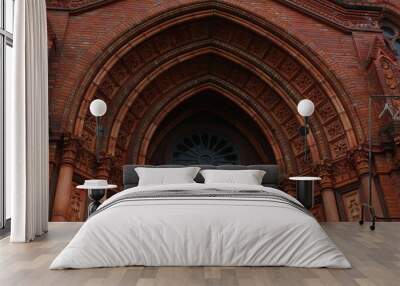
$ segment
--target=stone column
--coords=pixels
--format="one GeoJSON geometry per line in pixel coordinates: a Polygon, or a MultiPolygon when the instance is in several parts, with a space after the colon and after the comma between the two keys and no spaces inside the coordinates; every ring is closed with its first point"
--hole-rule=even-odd
{"type": "Polygon", "coordinates": [[[331,222],[336,222],[340,220],[338,210],[337,204],[335,196],[333,170],[331,162],[323,161],[318,167],[318,173],[321,178],[320,185],[320,190],[322,198],[325,213],[326,221],[331,222]]]}
{"type": "MultiPolygon", "coordinates": [[[[353,151],[350,158],[356,170],[359,177],[361,188],[361,199],[362,203],[368,203],[369,191],[369,175],[368,156],[368,152],[361,148],[359,148],[353,151]]],[[[383,216],[383,209],[379,195],[375,183],[374,179],[372,178],[371,182],[372,204],[374,208],[377,216],[383,216]]],[[[370,218],[368,212],[365,213],[365,218],[370,218]]]]}
{"type": "Polygon", "coordinates": [[[61,165],[59,171],[56,192],[53,205],[52,221],[67,221],[67,217],[70,199],[74,169],[75,162],[79,148],[79,143],[78,139],[74,138],[65,138],[61,165]]]}

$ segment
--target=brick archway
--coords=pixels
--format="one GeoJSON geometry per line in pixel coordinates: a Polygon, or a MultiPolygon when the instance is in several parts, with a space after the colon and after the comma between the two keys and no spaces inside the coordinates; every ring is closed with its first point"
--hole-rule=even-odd
{"type": "MultiPolygon", "coordinates": [[[[334,159],[345,155],[348,149],[352,148],[358,144],[350,118],[358,118],[349,115],[329,84],[331,77],[323,77],[316,67],[302,57],[294,59],[292,55],[295,51],[293,47],[286,44],[286,50],[276,44],[276,36],[271,39],[260,36],[257,30],[249,30],[249,23],[243,23],[225,12],[218,16],[202,15],[200,20],[189,21],[183,16],[177,17],[174,24],[167,25],[163,22],[163,29],[158,28],[159,33],[146,32],[146,38],[141,42],[134,45],[134,40],[128,41],[125,48],[113,54],[106,64],[102,67],[87,91],[79,109],[77,119],[68,121],[75,124],[73,133],[84,138],[91,138],[93,133],[89,131],[85,136],[85,129],[93,128],[93,124],[84,123],[89,119],[88,106],[93,97],[104,98],[109,104],[109,114],[105,120],[108,142],[104,151],[109,156],[115,156],[119,164],[123,164],[124,147],[117,150],[117,141],[134,133],[134,127],[127,132],[120,131],[124,122],[131,122],[130,117],[140,118],[154,127],[155,123],[150,123],[146,117],[136,114],[134,109],[147,110],[159,91],[148,86],[157,86],[156,82],[163,84],[167,81],[163,76],[168,72],[174,74],[174,68],[181,63],[203,55],[214,54],[238,66],[233,68],[249,71],[254,75],[248,81],[251,95],[256,98],[268,87],[282,99],[281,113],[290,113],[293,118],[290,128],[298,127],[301,119],[296,112],[296,103],[303,98],[311,98],[317,105],[317,114],[311,122],[313,132],[310,143],[314,161],[334,159]],[[220,32],[210,30],[210,22],[221,28],[220,32]],[[250,42],[255,42],[258,46],[250,46],[250,42]],[[180,40],[166,40],[175,38],[180,40]]],[[[291,158],[293,168],[289,168],[294,174],[299,172],[298,164],[302,164],[300,148],[302,140],[297,135],[291,144],[291,154],[296,153],[297,158],[291,158]]],[[[262,103],[263,97],[254,100],[265,107],[261,112],[269,112],[262,103]]],[[[89,150],[93,150],[93,141],[87,140],[91,145],[86,146],[89,150]]],[[[138,162],[143,162],[143,152],[137,157],[138,162]]],[[[271,141],[273,136],[271,132],[267,139],[271,141]]],[[[283,127],[274,127],[274,132],[283,127]]],[[[192,69],[199,68],[193,65],[192,69]]],[[[279,153],[275,152],[279,159],[279,153]]]]}
{"type": "Polygon", "coordinates": [[[279,130],[277,130],[277,124],[272,117],[265,114],[262,116],[255,108],[256,103],[244,100],[249,95],[235,88],[228,83],[215,77],[209,76],[195,78],[185,83],[185,89],[176,89],[169,92],[164,98],[163,103],[148,110],[149,120],[141,122],[138,127],[138,134],[142,135],[135,137],[131,143],[134,147],[132,151],[133,156],[137,158],[137,163],[145,163],[148,148],[157,126],[158,126],[170,111],[177,107],[180,103],[204,90],[214,90],[229,99],[246,112],[260,126],[272,148],[277,162],[282,166],[283,170],[293,174],[298,168],[292,163],[296,161],[295,157],[292,153],[285,135],[279,130]],[[276,133],[271,132],[274,128],[271,126],[275,126],[276,133]],[[285,151],[287,156],[284,158],[285,151]]]}
{"type": "MultiPolygon", "coordinates": [[[[334,93],[333,96],[325,95],[330,99],[334,106],[341,120],[342,124],[346,126],[346,131],[350,147],[355,145],[357,142],[353,128],[351,128],[350,120],[345,109],[338,99],[338,98],[334,93]]],[[[104,68],[98,75],[91,86],[88,90],[86,98],[81,106],[81,113],[80,118],[82,119],[84,117],[83,113],[87,110],[87,105],[94,93],[97,88],[96,84],[100,86],[103,84],[105,85],[110,84],[107,76],[108,72],[115,72],[116,66],[104,68]]],[[[327,83],[333,78],[331,76],[327,76],[324,81],[323,76],[319,75],[319,77],[315,76],[314,75],[315,81],[319,83],[322,88],[328,85],[327,83]]],[[[301,64],[304,64],[304,67],[300,66],[301,68],[313,70],[317,69],[312,65],[308,64],[306,65],[304,59],[303,61],[304,55],[295,59],[301,61],[301,64]]],[[[114,63],[122,56],[122,52],[114,54],[109,61],[110,62],[114,61],[114,63]]],[[[75,133],[80,134],[80,129],[83,125],[78,118],[78,122],[75,126],[75,133]]],[[[278,57],[282,51],[279,47],[276,51],[278,57]]],[[[283,53],[289,54],[289,52],[293,54],[293,51],[289,51],[284,50],[283,53]]],[[[308,75],[303,75],[303,80],[308,80],[308,75]]],[[[140,46],[147,46],[146,42],[142,42],[140,46]]],[[[125,56],[132,56],[132,50],[129,54],[125,54],[125,56]]],[[[335,89],[340,88],[340,85],[335,85],[335,89]]],[[[290,66],[290,61],[294,62],[290,57],[288,65],[290,66]]],[[[177,19],[176,22],[182,21],[182,19],[177,19]]],[[[149,39],[152,37],[146,35],[147,39],[149,39]]],[[[222,17],[228,17],[224,13],[222,17]]],[[[313,93],[322,92],[318,90],[313,93]]],[[[357,117],[352,117],[355,121],[357,117]]],[[[131,41],[129,45],[133,45],[131,41]]],[[[239,21],[236,18],[235,21],[239,21]]],[[[162,35],[158,36],[162,38],[162,35]]],[[[175,49],[179,49],[176,46],[175,49]]],[[[126,48],[123,50],[126,52],[126,48]]],[[[147,34],[151,34],[150,32],[147,34]]]]}
{"type": "MultiPolygon", "coordinates": [[[[258,104],[264,106],[269,103],[261,101],[266,100],[267,92],[277,93],[281,99],[281,112],[290,113],[297,121],[301,120],[297,115],[295,102],[302,97],[292,88],[285,88],[286,81],[282,80],[280,87],[270,79],[264,76],[262,70],[256,74],[248,70],[257,71],[257,67],[249,65],[244,66],[245,63],[241,62],[243,66],[236,64],[241,60],[230,57],[233,56],[215,48],[204,48],[187,54],[183,54],[164,65],[160,65],[160,69],[156,69],[153,74],[146,76],[146,86],[157,86],[163,83],[164,89],[169,88],[165,85],[168,80],[164,79],[166,73],[174,74],[177,69],[188,69],[193,70],[202,69],[202,66],[196,66],[200,60],[196,61],[196,57],[203,57],[206,55],[212,55],[221,61],[223,66],[229,66],[236,70],[237,76],[232,75],[231,79],[227,81],[239,88],[241,87],[247,89],[247,93],[251,95],[254,99],[259,98],[258,104]],[[188,62],[185,67],[176,66],[176,62],[181,63],[188,62]],[[266,83],[272,82],[270,84],[276,88],[273,88],[266,83]],[[291,97],[286,95],[291,93],[291,97]]],[[[137,108],[135,104],[139,103],[140,108],[143,112],[150,105],[149,98],[153,101],[156,97],[160,101],[160,91],[156,96],[154,90],[139,86],[128,94],[129,87],[124,89],[127,93],[121,97],[125,99],[121,104],[122,108],[117,112],[110,112],[116,116],[113,120],[109,120],[114,124],[110,126],[110,134],[118,134],[121,126],[127,113],[131,112],[135,113],[135,111],[130,111],[130,107],[137,108]]],[[[326,142],[322,136],[319,136],[322,157],[331,157],[326,142]]],[[[115,137],[111,135],[108,147],[108,152],[113,154],[115,146],[115,137]]],[[[315,129],[319,129],[322,125],[317,117],[316,117],[312,124],[315,129]]],[[[215,74],[223,78],[227,77],[216,69],[209,74],[215,74]]],[[[248,112],[252,112],[257,107],[257,99],[253,106],[248,112]]],[[[187,72],[186,77],[192,73],[187,72]]],[[[267,112],[265,109],[260,112],[267,112]]],[[[195,71],[194,76],[197,76],[195,71]]],[[[279,127],[274,128],[279,130],[279,127]]]]}
{"type": "Polygon", "coordinates": [[[296,111],[296,103],[303,98],[310,98],[316,103],[317,110],[311,121],[311,134],[309,141],[314,165],[322,161],[340,160],[347,156],[347,152],[364,140],[358,117],[345,90],[332,72],[314,51],[289,34],[265,20],[256,17],[247,11],[225,4],[217,4],[213,2],[203,2],[172,9],[166,14],[155,16],[138,25],[124,24],[126,30],[110,41],[110,46],[103,51],[71,94],[61,125],[63,130],[80,139],[82,149],[86,150],[85,156],[77,156],[76,167],[83,176],[92,176],[87,170],[93,169],[94,139],[94,122],[88,111],[89,102],[94,98],[103,98],[108,104],[109,109],[104,121],[107,142],[103,147],[104,156],[113,158],[114,165],[107,174],[120,183],[120,166],[127,162],[128,146],[133,146],[136,162],[145,162],[149,143],[155,130],[168,110],[172,110],[186,97],[191,97],[195,89],[214,89],[224,95],[250,115],[261,129],[272,146],[277,160],[287,174],[294,174],[311,172],[312,164],[305,164],[302,159],[303,142],[297,131],[301,121],[296,111]],[[195,74],[205,66],[195,60],[211,57],[220,63],[204,74],[195,74]],[[192,64],[191,68],[182,71],[183,64],[192,64]]]}
{"type": "MultiPolygon", "coordinates": [[[[250,80],[247,81],[247,71],[241,70],[239,74],[243,75],[242,80],[238,78],[232,78],[218,83],[222,86],[231,86],[235,90],[246,89],[247,101],[252,101],[252,107],[246,107],[249,114],[254,114],[255,112],[268,114],[265,105],[279,103],[280,112],[286,112],[286,117],[293,117],[286,126],[289,129],[294,130],[300,126],[298,122],[300,119],[295,111],[296,107],[292,102],[292,106],[288,106],[285,101],[280,99],[270,87],[265,84],[261,87],[260,94],[254,94],[248,87],[251,86],[252,76],[250,73],[250,80]],[[244,86],[243,80],[250,84],[244,86]],[[269,104],[268,100],[274,101],[269,104]]],[[[112,155],[115,149],[115,142],[122,140],[113,134],[118,135],[121,129],[124,124],[134,126],[128,120],[124,120],[128,113],[133,117],[140,117],[143,122],[152,122],[149,118],[151,113],[147,109],[151,110],[151,105],[155,102],[166,100],[168,97],[160,92],[155,95],[148,96],[153,92],[145,89],[140,92],[136,90],[126,97],[126,101],[121,104],[124,107],[112,122],[110,129],[110,142],[107,149],[112,155]],[[135,96],[135,100],[129,99],[135,96]],[[150,97],[152,101],[148,102],[150,97]],[[137,114],[139,110],[141,114],[137,114]]],[[[207,61],[204,56],[196,61],[196,58],[187,62],[183,61],[183,66],[177,66],[176,68],[196,70],[205,72],[200,67],[195,64],[207,61]]],[[[165,78],[163,80],[163,72],[152,80],[149,84],[150,88],[157,86],[162,82],[166,83],[165,78]]],[[[196,71],[194,74],[187,72],[185,80],[191,77],[196,81],[199,75],[196,71]]],[[[211,73],[223,79],[227,76],[222,75],[217,71],[211,73]]],[[[177,94],[171,99],[179,102],[177,96],[180,94],[177,94]]],[[[165,72],[174,74],[175,68],[165,72]]],[[[320,138],[320,146],[327,146],[320,138]]],[[[229,61],[224,61],[224,66],[229,67],[229,61]]],[[[274,130],[282,129],[276,124],[274,130]]],[[[319,126],[317,117],[314,125],[319,126]]],[[[328,154],[328,150],[325,147],[325,154],[328,154]]],[[[136,134],[135,138],[143,136],[136,134]]],[[[127,137],[125,131],[123,137],[127,137]]],[[[183,84],[175,86],[178,88],[183,84]]],[[[168,88],[165,86],[164,91],[168,88]]],[[[254,80],[258,80],[255,76],[254,80]]],[[[290,135],[293,136],[292,132],[290,135]]],[[[315,144],[310,145],[315,146],[315,144]]]]}
{"type": "MultiPolygon", "coordinates": [[[[354,137],[353,128],[346,123],[346,120],[342,119],[348,117],[343,108],[341,108],[338,112],[333,103],[329,100],[325,102],[326,106],[323,107],[322,112],[326,114],[326,110],[331,113],[336,109],[336,114],[341,121],[341,124],[337,121],[330,125],[333,126],[328,126],[329,130],[324,131],[329,134],[338,130],[341,132],[346,133],[347,137],[347,142],[343,140],[337,144],[347,145],[343,147],[345,147],[349,144],[350,146],[355,144],[354,137]],[[346,126],[346,132],[343,126],[343,121],[347,124],[346,126]]],[[[81,106],[81,114],[78,118],[76,122],[75,129],[74,133],[78,135],[82,134],[83,127],[86,116],[88,103],[90,102],[91,96],[93,97],[94,90],[90,89],[85,100],[83,102],[81,106]]],[[[131,78],[129,81],[131,83],[131,86],[127,85],[122,85],[124,86],[117,88],[122,90],[126,94],[129,89],[134,89],[133,93],[139,94],[138,90],[143,90],[145,85],[149,80],[149,75],[145,75],[142,81],[142,88],[138,83],[138,82],[131,78]],[[132,85],[136,83],[136,87],[132,85]]],[[[284,87],[289,88],[289,93],[292,88],[291,94],[295,93],[296,89],[295,85],[290,85],[284,77],[276,73],[274,75],[273,71],[269,73],[275,76],[275,81],[269,79],[269,83],[274,86],[278,86],[277,81],[278,79],[282,85],[286,80],[286,84],[283,84],[284,87]]],[[[110,89],[102,93],[104,94],[107,93],[112,97],[114,93],[118,95],[119,91],[114,91],[111,83],[112,79],[106,77],[99,85],[99,89],[105,88],[105,86],[110,89]]],[[[305,97],[312,97],[310,98],[321,96],[315,100],[324,100],[320,85],[315,87],[317,88],[311,90],[305,97]]],[[[118,112],[123,112],[127,110],[126,103],[129,105],[133,103],[133,100],[131,99],[125,102],[123,98],[117,100],[117,102],[124,102],[124,107],[118,112]]],[[[303,82],[311,81],[313,80],[304,73],[300,75],[298,81],[303,82]]],[[[123,121],[123,116],[119,116],[116,120],[117,123],[123,121]]],[[[297,91],[297,101],[304,96],[297,91]]],[[[285,98],[286,102],[291,100],[292,110],[293,108],[293,99],[289,99],[285,98]]],[[[115,69],[111,69],[110,73],[118,74],[115,69]]],[[[266,74],[265,70],[261,70],[260,74],[264,73],[264,75],[266,74]]],[[[298,70],[303,68],[301,66],[297,66],[298,70]]],[[[112,134],[116,134],[116,132],[113,128],[112,134]]],[[[161,62],[162,59],[158,60],[157,58],[156,62],[161,62]]],[[[170,61],[176,61],[176,57],[170,61]]],[[[154,60],[149,63],[150,66],[154,61],[154,60]]],[[[310,85],[315,85],[312,81],[310,85]]],[[[110,114],[116,114],[114,111],[110,114]]],[[[322,144],[321,146],[326,146],[326,144],[322,144]]],[[[289,65],[291,60],[289,57],[289,65]]],[[[113,67],[117,66],[118,68],[118,63],[113,67]]],[[[258,64],[262,66],[262,62],[258,64]]],[[[132,53],[127,56],[132,56],[132,53]]],[[[339,146],[340,149],[344,146],[339,146]]],[[[217,45],[215,42],[212,44],[217,45]]],[[[180,55],[182,57],[182,51],[180,55]]],[[[305,87],[306,90],[309,87],[305,87]]],[[[334,99],[337,99],[336,95],[334,99]]],[[[337,136],[334,133],[333,136],[337,136]]],[[[110,153],[113,153],[112,149],[110,153]]],[[[294,69],[296,70],[296,65],[294,69]]],[[[328,118],[329,122],[331,120],[328,118]]],[[[277,53],[279,54],[279,50],[277,53]]],[[[109,117],[109,121],[111,120],[109,117]]],[[[327,157],[326,155],[323,157],[327,157]]]]}

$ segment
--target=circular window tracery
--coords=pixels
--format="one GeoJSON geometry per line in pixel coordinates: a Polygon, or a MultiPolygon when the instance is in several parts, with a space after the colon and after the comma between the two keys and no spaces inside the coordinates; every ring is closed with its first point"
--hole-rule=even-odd
{"type": "Polygon", "coordinates": [[[175,164],[181,164],[185,165],[194,164],[209,164],[213,165],[234,164],[239,164],[240,160],[238,151],[232,142],[220,135],[211,133],[206,131],[196,132],[186,136],[176,143],[173,149],[172,158],[172,162],[175,164]]]}

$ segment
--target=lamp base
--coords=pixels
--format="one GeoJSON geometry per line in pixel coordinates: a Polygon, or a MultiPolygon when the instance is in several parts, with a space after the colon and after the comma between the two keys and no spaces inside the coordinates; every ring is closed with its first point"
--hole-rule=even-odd
{"type": "Polygon", "coordinates": [[[105,194],[105,189],[89,189],[88,193],[89,197],[92,201],[88,206],[88,216],[92,215],[97,209],[101,204],[100,200],[102,199],[105,194]]]}
{"type": "Polygon", "coordinates": [[[309,210],[313,207],[314,201],[314,181],[308,180],[298,180],[300,181],[296,181],[296,185],[297,199],[309,210]]]}

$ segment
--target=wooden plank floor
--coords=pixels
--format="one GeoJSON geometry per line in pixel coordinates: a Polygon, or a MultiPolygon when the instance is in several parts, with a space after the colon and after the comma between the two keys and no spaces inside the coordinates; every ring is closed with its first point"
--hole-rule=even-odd
{"type": "Polygon", "coordinates": [[[35,242],[27,244],[10,244],[7,237],[0,241],[0,285],[5,286],[30,285],[28,286],[45,285],[59,286],[64,285],[72,286],[79,285],[101,285],[172,286],[189,285],[198,286],[224,285],[228,286],[295,285],[359,285],[363,286],[378,285],[386,286],[395,285],[400,285],[400,223],[378,223],[376,232],[370,232],[367,225],[360,226],[356,223],[339,223],[323,224],[324,228],[351,262],[354,268],[348,270],[332,269],[310,269],[279,267],[132,267],[77,270],[48,270],[48,266],[81,226],[81,223],[50,223],[49,233],[35,242]]]}

